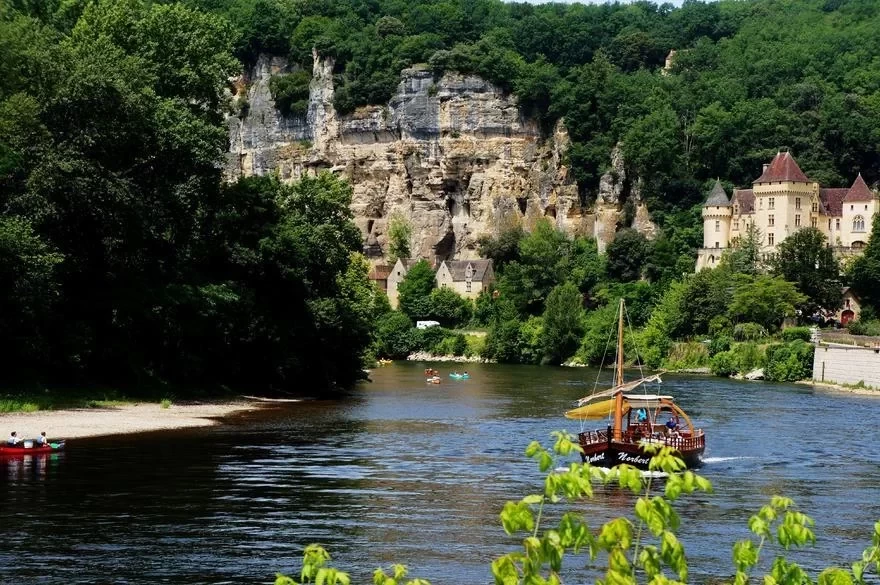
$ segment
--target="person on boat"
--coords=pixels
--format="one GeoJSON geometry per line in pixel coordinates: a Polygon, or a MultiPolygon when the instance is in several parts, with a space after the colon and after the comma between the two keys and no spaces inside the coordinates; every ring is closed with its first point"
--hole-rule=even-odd
{"type": "Polygon", "coordinates": [[[16,431],[12,431],[8,439],[7,443],[12,446],[14,446],[18,444],[21,440],[17,435],[16,431]]]}
{"type": "Polygon", "coordinates": [[[672,415],[666,423],[667,431],[667,435],[672,436],[678,436],[679,419],[677,415],[672,415]]]}
{"type": "Polygon", "coordinates": [[[463,372],[463,376],[469,376],[468,372],[466,370],[463,372]]]}
{"type": "Polygon", "coordinates": [[[647,422],[647,413],[645,409],[644,408],[640,408],[637,412],[637,421],[638,423],[642,423],[647,422]]]}
{"type": "Polygon", "coordinates": [[[36,444],[40,447],[44,447],[49,446],[49,443],[45,432],[44,430],[36,440],[36,444]]]}

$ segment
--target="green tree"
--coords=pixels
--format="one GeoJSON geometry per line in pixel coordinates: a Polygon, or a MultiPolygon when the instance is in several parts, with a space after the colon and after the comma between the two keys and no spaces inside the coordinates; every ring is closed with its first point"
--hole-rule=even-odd
{"type": "Polygon", "coordinates": [[[546,306],[543,316],[543,334],[541,340],[545,361],[557,365],[575,353],[584,331],[583,324],[584,313],[582,306],[582,295],[576,286],[571,283],[563,283],[552,290],[547,299],[546,306]]]}
{"type": "Polygon", "coordinates": [[[745,228],[743,236],[734,239],[731,249],[722,256],[722,265],[734,272],[753,276],[758,274],[763,268],[761,250],[763,246],[763,236],[757,226],[753,223],[748,223],[745,228]]]}
{"type": "Polygon", "coordinates": [[[794,284],[777,277],[766,275],[760,275],[744,282],[736,288],[731,299],[728,314],[734,322],[750,322],[759,324],[770,330],[775,330],[779,328],[785,318],[795,317],[795,308],[806,300],[806,296],[798,292],[794,284]]]}
{"type": "Polygon", "coordinates": [[[439,322],[446,327],[454,327],[463,325],[469,321],[473,313],[473,304],[470,300],[463,297],[450,288],[446,287],[442,287],[431,290],[428,301],[430,307],[429,312],[429,316],[439,322]]]}
{"type": "Polygon", "coordinates": [[[567,261],[570,253],[571,243],[567,236],[552,225],[546,218],[542,218],[535,226],[532,232],[523,237],[519,243],[520,260],[508,263],[499,283],[502,294],[513,302],[522,313],[542,313],[545,299],[554,287],[564,281],[567,273],[567,261]]]}
{"type": "Polygon", "coordinates": [[[609,244],[606,252],[607,258],[606,269],[609,277],[622,282],[631,282],[641,278],[643,269],[649,256],[651,248],[650,244],[642,234],[632,229],[625,229],[616,233],[613,241],[609,244]]]}
{"type": "Polygon", "coordinates": [[[795,283],[799,291],[807,297],[805,304],[800,306],[806,316],[810,315],[818,309],[834,310],[841,304],[841,269],[824,235],[817,229],[812,227],[800,229],[777,245],[777,250],[770,263],[774,274],[788,281],[795,283]]]}
{"type": "Polygon", "coordinates": [[[393,311],[380,317],[376,323],[374,348],[377,356],[393,359],[404,359],[414,348],[413,323],[406,315],[400,312],[393,311]]]}
{"type": "Polygon", "coordinates": [[[426,319],[431,316],[432,310],[430,296],[436,285],[434,272],[427,260],[421,259],[411,267],[398,287],[399,309],[413,320],[426,319]]]}
{"type": "Polygon", "coordinates": [[[848,277],[853,287],[864,301],[876,310],[880,312],[880,216],[874,215],[871,234],[866,248],[863,255],[855,259],[848,267],[848,277]]]}
{"type": "Polygon", "coordinates": [[[478,242],[480,255],[485,258],[492,259],[495,272],[502,273],[505,266],[510,262],[520,259],[519,244],[525,235],[521,225],[518,224],[513,227],[502,230],[496,238],[488,236],[482,236],[478,242]]]}
{"type": "Polygon", "coordinates": [[[411,250],[412,225],[406,218],[399,214],[393,214],[389,220],[388,229],[388,259],[391,264],[395,263],[398,258],[411,258],[411,250]]]}

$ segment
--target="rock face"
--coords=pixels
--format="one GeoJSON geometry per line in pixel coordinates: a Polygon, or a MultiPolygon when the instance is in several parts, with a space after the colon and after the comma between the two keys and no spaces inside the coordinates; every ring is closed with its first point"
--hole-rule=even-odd
{"type": "Polygon", "coordinates": [[[284,181],[327,170],[345,175],[354,188],[352,207],[357,224],[364,234],[366,255],[379,259],[387,253],[387,218],[397,214],[407,219],[413,227],[412,254],[436,260],[477,258],[476,243],[481,235],[497,235],[501,230],[521,223],[527,230],[539,217],[547,217],[565,232],[595,235],[604,249],[618,225],[623,192],[614,185],[623,169],[611,171],[595,215],[581,209],[577,187],[562,159],[570,140],[561,122],[550,137],[543,139],[535,122],[523,117],[514,98],[479,77],[448,73],[437,79],[431,71],[405,69],[396,94],[387,104],[363,107],[349,115],[339,116],[333,106],[333,61],[315,56],[306,118],[284,118],[275,108],[269,89],[270,76],[292,71],[284,59],[262,56],[254,68],[241,80],[235,100],[247,106],[238,117],[229,117],[230,144],[226,172],[228,179],[277,172],[284,181]]]}

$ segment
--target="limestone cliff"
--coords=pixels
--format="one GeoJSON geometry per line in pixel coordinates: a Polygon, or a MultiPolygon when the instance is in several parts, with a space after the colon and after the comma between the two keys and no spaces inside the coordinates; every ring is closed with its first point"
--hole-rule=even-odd
{"type": "Polygon", "coordinates": [[[609,242],[620,219],[620,192],[602,198],[598,217],[580,209],[577,187],[562,160],[569,138],[561,122],[550,137],[543,139],[535,122],[523,117],[514,98],[478,77],[449,72],[436,79],[432,71],[405,69],[396,94],[388,104],[361,108],[350,115],[338,116],[333,106],[333,61],[315,56],[307,115],[303,118],[286,118],[277,112],[269,90],[270,76],[290,71],[285,59],[262,57],[238,84],[237,100],[247,106],[239,117],[229,117],[230,147],[226,172],[229,178],[277,172],[286,181],[326,169],[340,173],[351,181],[354,191],[352,206],[356,222],[364,234],[366,254],[378,259],[387,251],[386,228],[389,216],[400,214],[413,224],[413,254],[436,259],[476,257],[476,241],[482,235],[492,235],[518,222],[527,228],[538,218],[548,216],[558,227],[570,233],[596,235],[600,241],[609,242]]]}

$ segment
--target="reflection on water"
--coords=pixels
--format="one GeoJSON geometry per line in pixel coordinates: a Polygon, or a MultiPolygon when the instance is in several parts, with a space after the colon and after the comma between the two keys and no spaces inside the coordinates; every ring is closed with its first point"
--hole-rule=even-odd
{"type": "Polygon", "coordinates": [[[50,468],[57,468],[63,453],[44,453],[43,454],[5,455],[0,455],[0,476],[5,477],[10,486],[20,482],[39,481],[45,479],[50,468]]]}
{"type": "MultiPolygon", "coordinates": [[[[356,582],[370,582],[373,569],[398,561],[409,565],[412,576],[428,578],[435,584],[492,583],[489,561],[518,547],[521,537],[505,536],[498,518],[503,503],[542,490],[542,477],[522,452],[533,438],[549,444],[551,430],[579,431],[578,423],[564,419],[561,413],[593,388],[595,372],[577,369],[469,365],[472,379],[425,386],[422,364],[398,364],[373,371],[372,381],[344,400],[300,403],[246,415],[221,428],[75,441],[56,459],[0,462],[0,536],[8,545],[0,549],[0,583],[89,583],[271,583],[277,570],[297,575],[303,546],[316,541],[328,547],[338,567],[351,571],[356,582]],[[48,539],[57,544],[49,549],[38,544],[48,539]]],[[[865,420],[878,420],[880,401],[874,397],[827,395],[802,386],[739,383],[708,378],[668,378],[662,392],[671,393],[708,434],[706,465],[700,472],[713,482],[716,494],[684,497],[677,506],[694,583],[732,575],[730,545],[748,536],[747,519],[776,492],[790,495],[817,520],[817,547],[793,556],[808,568],[850,564],[870,542],[873,520],[880,518],[880,455],[873,447],[877,432],[866,424],[855,444],[851,436],[853,412],[865,420]]],[[[615,487],[597,485],[594,499],[574,504],[593,528],[632,509],[634,496],[615,487]]],[[[588,582],[597,576],[582,556],[565,564],[565,582],[588,582]]],[[[545,509],[545,523],[553,522],[566,508],[545,509]]],[[[444,376],[454,368],[437,364],[444,376]]]]}

